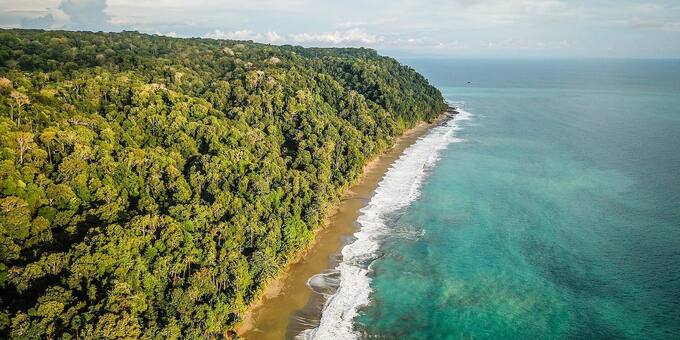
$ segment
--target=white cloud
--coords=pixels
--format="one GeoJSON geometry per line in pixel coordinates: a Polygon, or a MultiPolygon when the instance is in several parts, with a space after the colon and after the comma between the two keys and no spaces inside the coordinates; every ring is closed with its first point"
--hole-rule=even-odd
{"type": "Polygon", "coordinates": [[[166,33],[161,32],[157,32],[155,33],[156,35],[165,36],[173,38],[177,38],[182,37],[182,36],[178,34],[178,33],[174,31],[169,31],[171,32],[164,32],[166,33]]]}
{"type": "Polygon", "coordinates": [[[216,30],[203,34],[203,38],[237,40],[249,40],[266,43],[290,43],[306,45],[366,45],[370,46],[380,44],[386,40],[383,36],[372,34],[360,29],[352,29],[344,31],[324,32],[308,32],[285,35],[282,35],[274,31],[263,33],[256,32],[249,30],[223,31],[216,29],[216,30]]]}
{"type": "Polygon", "coordinates": [[[459,24],[482,28],[496,28],[506,26],[537,26],[540,28],[547,22],[555,22],[561,20],[572,20],[580,15],[581,11],[579,7],[575,5],[556,0],[519,0],[513,1],[491,0],[480,2],[479,4],[462,9],[458,18],[459,24]]]}
{"type": "MultiPolygon", "coordinates": [[[[0,5],[0,11],[8,13],[17,13],[23,16],[21,19],[21,26],[27,28],[61,28],[79,30],[108,30],[113,29],[111,17],[106,13],[107,5],[107,0],[63,0],[49,3],[36,2],[36,5],[40,4],[46,6],[32,9],[28,8],[3,8],[0,5]],[[35,16],[35,13],[40,13],[44,15],[35,16]]],[[[24,6],[28,6],[27,2],[24,6]]]]}
{"type": "Polygon", "coordinates": [[[293,42],[304,44],[329,44],[333,45],[346,44],[359,44],[372,45],[380,43],[386,39],[382,36],[369,33],[361,29],[352,29],[344,31],[338,31],[322,33],[304,33],[292,34],[290,37],[293,42]]]}
{"type": "Polygon", "coordinates": [[[256,42],[273,43],[278,43],[286,40],[285,38],[278,33],[274,31],[270,31],[263,34],[261,33],[255,32],[248,30],[243,30],[229,31],[225,32],[218,29],[203,35],[204,38],[216,39],[239,40],[251,40],[256,42]]]}
{"type": "Polygon", "coordinates": [[[343,28],[343,29],[359,27],[368,25],[368,22],[364,21],[345,21],[337,23],[334,25],[338,28],[343,28]]]}
{"type": "Polygon", "coordinates": [[[628,20],[624,20],[623,23],[628,26],[633,28],[652,29],[656,29],[666,31],[676,32],[680,32],[680,21],[671,21],[648,19],[637,17],[628,20]]]}
{"type": "Polygon", "coordinates": [[[640,4],[635,4],[630,6],[630,9],[634,12],[652,13],[663,9],[662,5],[657,4],[647,3],[638,3],[640,4]]]}
{"type": "Polygon", "coordinates": [[[212,32],[207,33],[203,36],[204,38],[217,39],[243,40],[262,40],[262,35],[258,33],[254,33],[249,30],[241,30],[228,32],[224,32],[218,29],[217,29],[212,32]]]}
{"type": "Polygon", "coordinates": [[[571,10],[571,8],[563,2],[554,0],[532,0],[530,1],[525,1],[521,3],[521,9],[526,13],[534,15],[547,16],[559,15],[563,15],[571,10]]]}
{"type": "Polygon", "coordinates": [[[69,26],[76,29],[101,30],[104,29],[109,29],[111,18],[106,12],[107,4],[106,0],[62,0],[58,8],[68,16],[70,21],[69,26]]]}
{"type": "Polygon", "coordinates": [[[272,31],[265,33],[265,37],[267,42],[274,43],[279,42],[284,40],[284,38],[276,32],[270,32],[272,31]]]}
{"type": "Polygon", "coordinates": [[[432,51],[453,55],[569,55],[600,56],[613,55],[604,46],[614,45],[618,53],[628,56],[653,55],[677,57],[680,53],[680,46],[676,43],[680,37],[680,7],[677,0],[611,0],[593,1],[547,0],[399,0],[345,0],[341,2],[329,0],[27,0],[0,0],[0,27],[16,27],[23,23],[25,27],[108,30],[117,31],[128,29],[171,36],[250,40],[275,44],[297,44],[307,46],[365,46],[391,53],[417,53],[428,54],[432,51]],[[570,41],[566,46],[558,46],[561,41],[570,41]]]}

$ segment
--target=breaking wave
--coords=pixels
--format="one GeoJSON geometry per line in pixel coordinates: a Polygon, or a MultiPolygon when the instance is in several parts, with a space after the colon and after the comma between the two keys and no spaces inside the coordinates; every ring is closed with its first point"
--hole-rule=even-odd
{"type": "Polygon", "coordinates": [[[430,168],[438,161],[440,152],[450,144],[462,140],[454,136],[455,132],[460,129],[459,122],[470,118],[471,114],[458,108],[459,113],[444,123],[434,128],[427,134],[405,150],[401,157],[394,162],[378,185],[374,195],[367,206],[363,208],[357,221],[360,227],[359,231],[354,234],[356,240],[342,248],[342,260],[335,269],[312,277],[308,283],[314,290],[321,290],[328,295],[318,327],[304,331],[297,336],[298,339],[356,339],[359,335],[353,330],[353,320],[362,306],[368,304],[371,291],[370,265],[378,254],[381,237],[392,231],[386,223],[388,215],[396,212],[412,203],[420,195],[420,188],[430,168]],[[328,294],[327,283],[336,291],[332,294],[328,294]]]}

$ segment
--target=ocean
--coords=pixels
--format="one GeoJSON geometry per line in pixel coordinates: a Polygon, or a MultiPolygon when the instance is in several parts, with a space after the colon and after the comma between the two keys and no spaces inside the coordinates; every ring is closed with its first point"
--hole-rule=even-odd
{"type": "Polygon", "coordinates": [[[343,338],[457,339],[462,338],[680,338],[680,60],[467,60],[403,59],[430,80],[461,113],[432,130],[404,152],[387,173],[359,216],[357,233],[342,250],[342,260],[334,271],[340,279],[337,291],[327,299],[319,327],[305,332],[300,337],[324,339],[343,338]]]}

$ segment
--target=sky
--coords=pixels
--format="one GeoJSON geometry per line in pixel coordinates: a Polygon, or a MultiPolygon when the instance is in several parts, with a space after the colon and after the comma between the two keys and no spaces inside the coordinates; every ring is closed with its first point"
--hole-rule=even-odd
{"type": "Polygon", "coordinates": [[[513,58],[537,57],[616,58],[680,58],[680,0],[645,1],[641,0],[447,0],[235,0],[0,0],[0,27],[104,31],[134,30],[147,33],[180,37],[199,37],[221,39],[251,40],[264,43],[338,47],[345,46],[375,48],[381,53],[398,56],[513,58]]]}

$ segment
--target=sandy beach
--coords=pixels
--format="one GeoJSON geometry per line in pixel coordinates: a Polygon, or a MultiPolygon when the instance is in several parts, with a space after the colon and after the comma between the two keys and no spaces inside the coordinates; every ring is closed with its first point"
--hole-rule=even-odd
{"type": "Polygon", "coordinates": [[[441,118],[432,123],[421,123],[409,130],[399,137],[392,148],[367,164],[360,180],[346,191],[340,201],[329,214],[325,227],[318,232],[313,243],[299,261],[292,263],[278,279],[269,284],[260,301],[253,305],[238,330],[238,334],[245,339],[277,339],[290,338],[299,333],[305,322],[312,322],[319,316],[324,301],[318,294],[314,294],[307,285],[308,279],[314,275],[334,266],[344,241],[356,232],[356,222],[360,209],[364,207],[374,191],[378,183],[394,161],[402,154],[405,149],[448,116],[444,113],[441,118]],[[297,314],[304,314],[308,320],[291,320],[297,314]]]}

